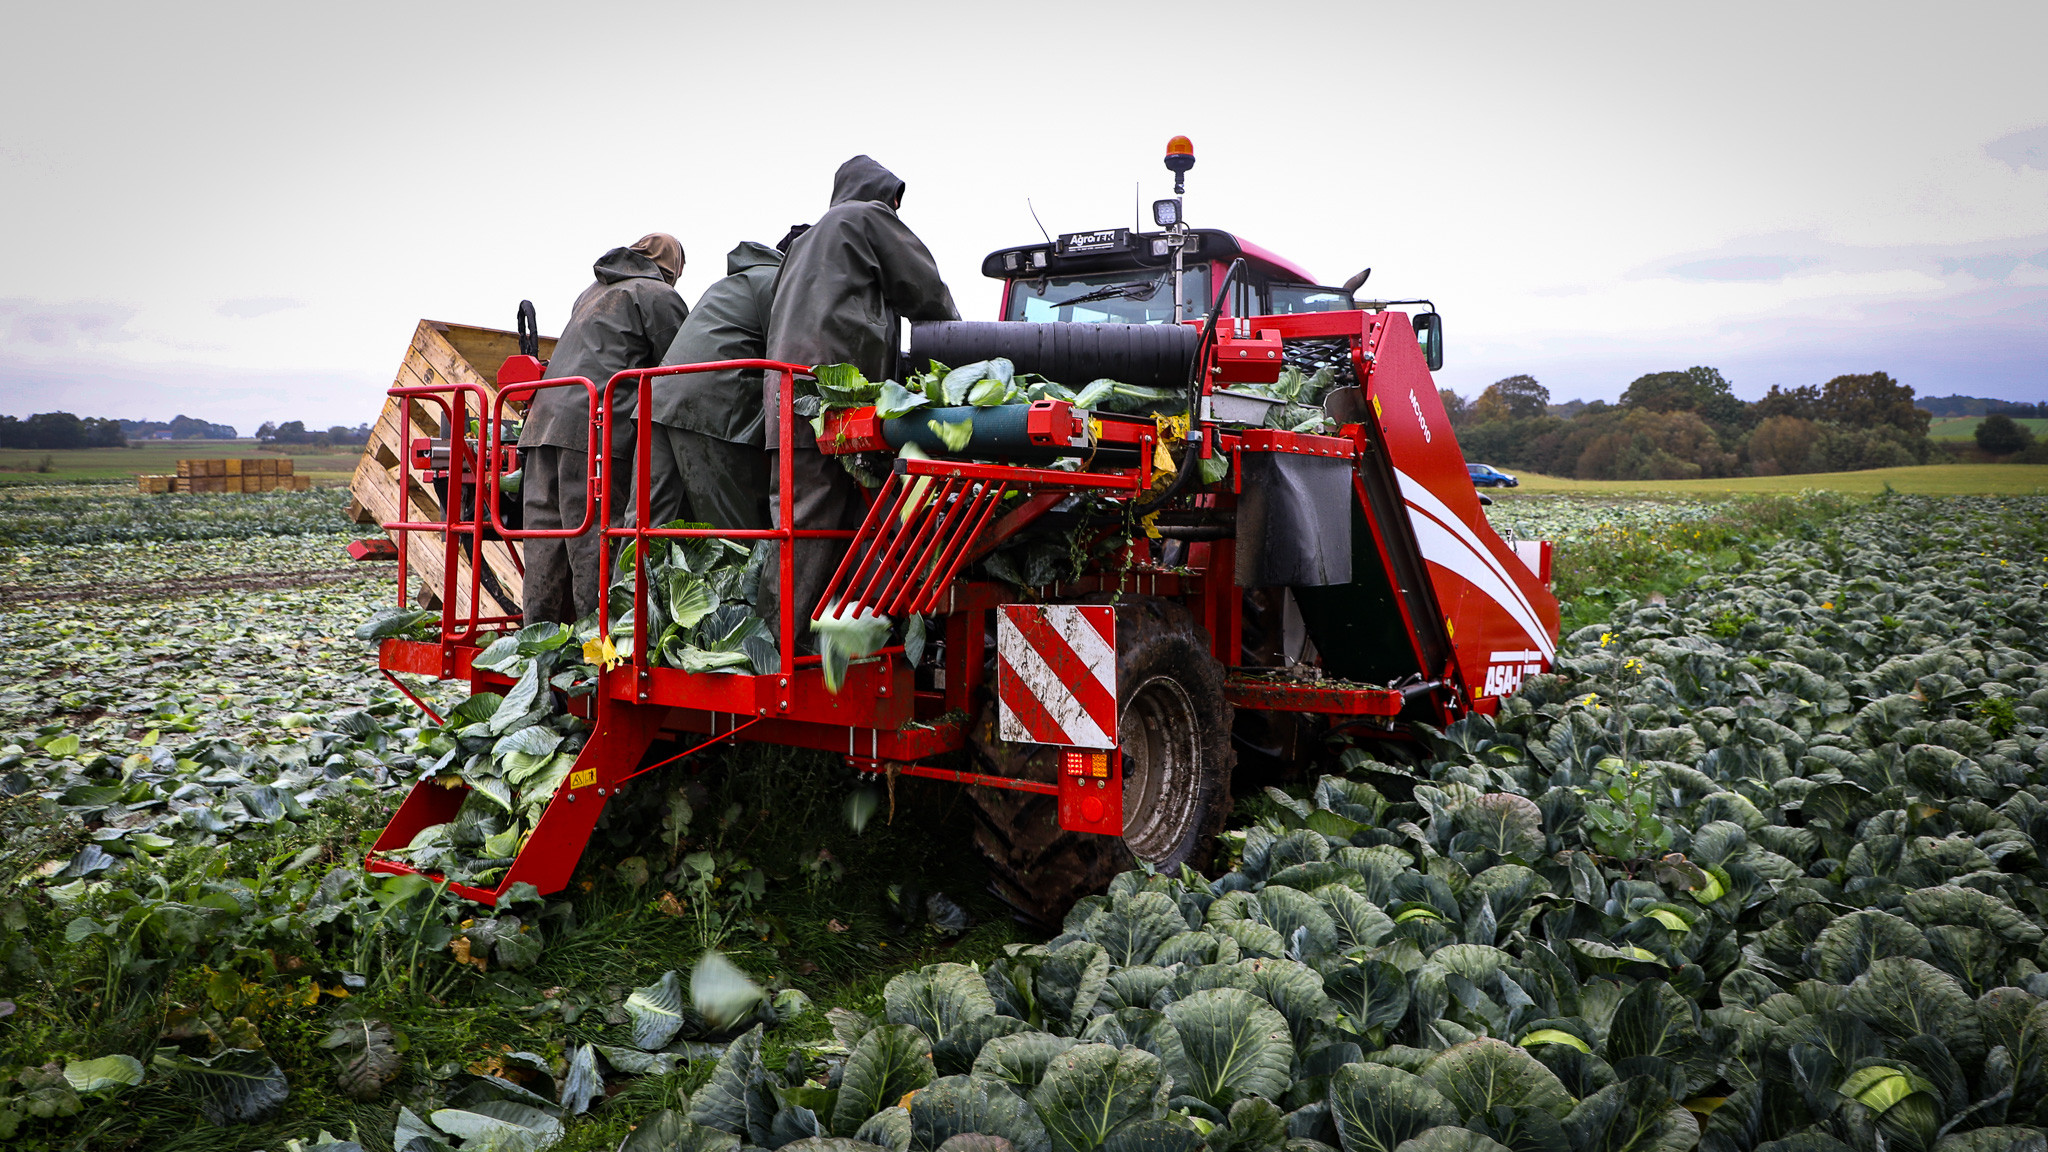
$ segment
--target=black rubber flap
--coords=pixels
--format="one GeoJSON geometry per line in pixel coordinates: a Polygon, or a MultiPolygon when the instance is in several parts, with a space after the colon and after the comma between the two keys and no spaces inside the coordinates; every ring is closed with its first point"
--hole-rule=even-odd
{"type": "Polygon", "coordinates": [[[998,357],[1009,359],[1020,372],[1036,373],[1077,390],[1095,379],[1108,378],[1132,385],[1178,389],[1186,388],[1198,339],[1197,331],[1188,325],[1157,325],[959,321],[913,322],[906,370],[919,373],[931,359],[952,368],[998,357]]]}
{"type": "Polygon", "coordinates": [[[1236,583],[1242,587],[1310,587],[1347,584],[1352,580],[1352,544],[1353,466],[1349,459],[1262,452],[1242,453],[1242,491],[1237,512],[1236,583]]]}

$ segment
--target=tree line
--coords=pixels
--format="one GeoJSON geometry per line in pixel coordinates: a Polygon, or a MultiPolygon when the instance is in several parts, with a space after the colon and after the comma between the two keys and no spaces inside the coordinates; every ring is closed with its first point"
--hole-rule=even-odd
{"type": "Polygon", "coordinates": [[[217,424],[180,414],[169,421],[141,421],[124,419],[80,417],[69,412],[59,411],[20,417],[0,414],[0,448],[45,450],[125,447],[134,439],[159,439],[166,435],[173,439],[234,439],[239,435],[233,426],[217,424]]]}
{"type": "Polygon", "coordinates": [[[1617,403],[1573,401],[1553,405],[1548,389],[1528,374],[1498,380],[1471,402],[1446,389],[1442,399],[1468,459],[1578,479],[1674,479],[1844,471],[1921,464],[1955,452],[1929,439],[1930,414],[1915,404],[1913,389],[1882,372],[1838,376],[1824,384],[1786,388],[1775,386],[1755,403],[1740,400],[1717,368],[1649,373],[1632,382],[1617,403]]]}
{"type": "Polygon", "coordinates": [[[44,450],[127,446],[127,436],[119,420],[81,417],[67,412],[35,413],[25,419],[0,414],[0,448],[44,450]]]}
{"type": "Polygon", "coordinates": [[[371,433],[371,427],[365,422],[353,428],[337,425],[322,429],[308,429],[303,421],[294,420],[278,424],[266,422],[258,428],[257,437],[262,442],[281,445],[299,445],[323,448],[339,446],[346,447],[366,445],[371,433]]]}
{"type": "Polygon", "coordinates": [[[124,420],[119,421],[126,435],[132,439],[159,439],[166,435],[172,439],[235,439],[240,435],[234,426],[214,423],[180,414],[168,422],[124,420]]]}
{"type": "Polygon", "coordinates": [[[2048,418],[2048,402],[2031,403],[1958,395],[1941,397],[1921,397],[1916,403],[1938,419],[1951,417],[2001,415],[2016,419],[2029,418],[2048,418]]]}

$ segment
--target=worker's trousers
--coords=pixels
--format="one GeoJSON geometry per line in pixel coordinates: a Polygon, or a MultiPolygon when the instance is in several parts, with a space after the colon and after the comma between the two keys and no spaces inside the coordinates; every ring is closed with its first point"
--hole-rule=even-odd
{"type": "MultiPolygon", "coordinates": [[[[808,421],[798,419],[792,429],[794,448],[792,455],[793,526],[799,530],[858,529],[867,508],[856,483],[839,461],[820,452],[808,421]]],[[[797,540],[795,548],[793,599],[796,612],[796,635],[800,649],[814,649],[810,639],[810,616],[850,544],[846,539],[797,540]]],[[[779,603],[780,560],[771,543],[767,566],[762,573],[760,601],[765,607],[779,603]]],[[[780,475],[775,452],[768,452],[769,512],[780,527],[780,475]]],[[[761,614],[772,623],[777,619],[771,607],[761,614]]]]}
{"type": "MultiPolygon", "coordinates": [[[[521,601],[526,624],[546,622],[572,623],[596,609],[600,602],[598,562],[602,526],[593,508],[588,530],[580,536],[564,538],[527,538],[523,543],[524,579],[521,601]]],[[[542,530],[573,528],[585,521],[587,452],[541,444],[523,450],[523,529],[542,530]]]]}
{"type": "MultiPolygon", "coordinates": [[[[648,524],[656,527],[678,520],[710,524],[717,528],[753,530],[770,528],[768,454],[757,446],[731,442],[686,429],[656,423],[650,431],[648,524]]],[[[635,507],[632,496],[636,472],[623,490],[629,494],[618,515],[622,523],[629,523],[635,507]]]]}

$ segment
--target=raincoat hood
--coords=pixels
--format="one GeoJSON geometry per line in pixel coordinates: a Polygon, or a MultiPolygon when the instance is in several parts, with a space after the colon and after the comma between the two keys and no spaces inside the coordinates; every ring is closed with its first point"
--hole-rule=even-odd
{"type": "Polygon", "coordinates": [[[615,248],[607,252],[593,264],[593,272],[599,284],[611,284],[634,278],[657,279],[673,286],[684,266],[684,253],[679,243],[671,236],[656,233],[647,235],[630,246],[615,248]]]}
{"type": "Polygon", "coordinates": [[[873,201],[892,206],[907,185],[889,170],[865,155],[857,155],[840,166],[835,176],[831,205],[835,206],[849,202],[873,201]]]}
{"type": "Polygon", "coordinates": [[[750,241],[742,241],[728,254],[727,275],[735,275],[748,269],[765,265],[778,266],[782,263],[783,254],[772,246],[750,241]]]}
{"type": "MultiPolygon", "coordinates": [[[[577,299],[547,367],[556,378],[583,377],[601,386],[619,371],[656,366],[690,311],[673,287],[673,280],[684,264],[681,246],[666,234],[651,234],[635,244],[608,251],[593,264],[594,281],[577,299]]],[[[591,418],[587,394],[569,387],[541,391],[530,402],[520,441],[521,447],[550,446],[581,452],[588,450],[591,418]]],[[[630,451],[636,392],[623,387],[614,394],[612,454],[622,456],[630,451]]]]}

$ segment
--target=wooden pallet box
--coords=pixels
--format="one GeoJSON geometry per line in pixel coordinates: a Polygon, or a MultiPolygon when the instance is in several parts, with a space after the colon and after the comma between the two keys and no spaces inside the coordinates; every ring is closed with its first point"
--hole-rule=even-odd
{"type": "MultiPolygon", "coordinates": [[[[441,520],[445,514],[433,485],[413,474],[400,489],[408,441],[417,437],[437,438],[443,435],[438,404],[388,397],[351,481],[349,513],[359,524],[441,520]]],[[[503,361],[519,351],[516,332],[422,320],[415,330],[393,381],[393,387],[476,385],[484,392],[486,412],[467,412],[470,418],[485,415],[497,396],[496,373],[503,361]]],[[[484,545],[483,589],[476,606],[482,615],[517,615],[522,581],[516,542],[493,540],[484,545]]],[[[444,550],[440,536],[413,532],[406,542],[407,571],[416,578],[415,603],[436,604],[444,581],[444,550]]],[[[466,552],[458,556],[456,614],[468,616],[469,563],[466,552]]],[[[556,340],[541,339],[541,358],[551,357],[556,340]]]]}
{"type": "Polygon", "coordinates": [[[311,486],[311,476],[298,475],[287,478],[291,481],[291,491],[308,491],[311,486]]]}
{"type": "Polygon", "coordinates": [[[276,467],[275,474],[284,477],[294,476],[294,462],[288,455],[274,462],[276,467]]]}

